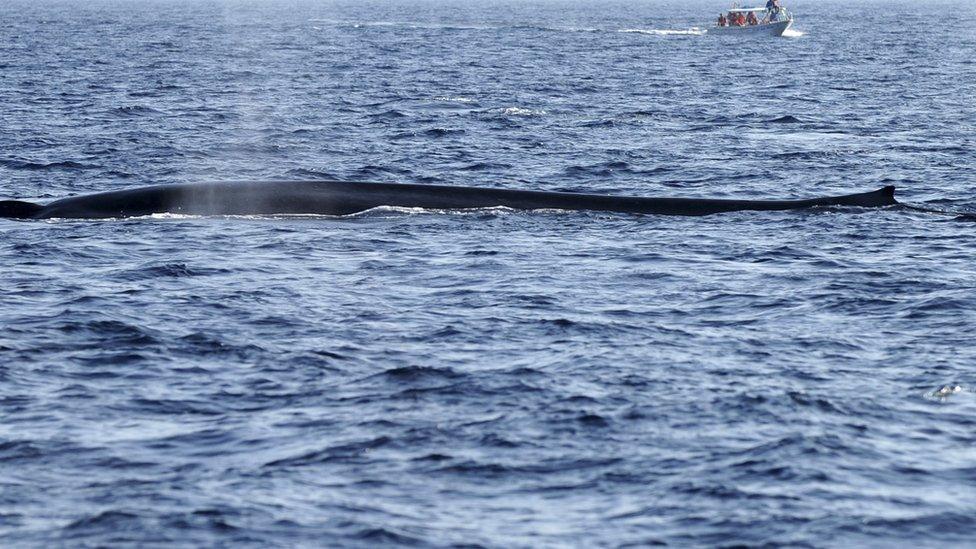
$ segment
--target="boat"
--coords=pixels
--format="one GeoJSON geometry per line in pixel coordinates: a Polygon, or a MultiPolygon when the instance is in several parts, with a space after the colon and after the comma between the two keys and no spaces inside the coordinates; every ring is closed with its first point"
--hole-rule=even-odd
{"type": "Polygon", "coordinates": [[[708,29],[708,34],[729,34],[781,36],[789,29],[793,22],[793,17],[790,12],[776,3],[769,8],[761,7],[741,8],[734,5],[724,16],[724,19],[729,22],[724,25],[716,25],[708,29]],[[752,19],[753,23],[737,24],[731,22],[739,15],[752,19]]]}

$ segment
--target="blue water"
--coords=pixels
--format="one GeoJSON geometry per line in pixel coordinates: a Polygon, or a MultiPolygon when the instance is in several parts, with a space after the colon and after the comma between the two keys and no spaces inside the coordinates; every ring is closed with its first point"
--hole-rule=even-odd
{"type": "MultiPolygon", "coordinates": [[[[562,212],[380,210],[347,218],[202,218],[163,216],[132,220],[31,222],[0,220],[0,543],[4,546],[600,546],[643,545],[946,546],[974,541],[976,485],[976,235],[973,224],[923,212],[841,208],[790,212],[748,212],[689,218],[562,212]]],[[[796,33],[779,39],[710,36],[703,31],[726,5],[712,2],[249,1],[4,0],[0,13],[0,195],[37,201],[146,184],[272,178],[331,178],[666,196],[793,198],[864,191],[894,183],[902,201],[951,211],[976,210],[976,4],[796,0],[796,33]]]]}

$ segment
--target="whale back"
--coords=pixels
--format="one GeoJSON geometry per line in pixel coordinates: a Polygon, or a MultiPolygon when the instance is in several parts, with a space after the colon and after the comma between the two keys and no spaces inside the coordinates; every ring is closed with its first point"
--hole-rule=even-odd
{"type": "Polygon", "coordinates": [[[33,218],[39,214],[43,208],[42,206],[34,203],[24,201],[12,200],[0,200],[0,218],[7,218],[28,219],[33,218]]]}
{"type": "Polygon", "coordinates": [[[816,207],[845,206],[878,207],[896,204],[893,186],[866,193],[795,200],[763,200],[643,197],[471,187],[338,181],[253,181],[160,185],[69,197],[41,206],[27,202],[15,201],[0,202],[0,216],[26,218],[124,218],[166,213],[209,216],[220,215],[268,215],[291,214],[347,215],[383,206],[434,209],[461,209],[503,207],[524,210],[555,209],[694,216],[745,210],[781,210],[816,207]]]}

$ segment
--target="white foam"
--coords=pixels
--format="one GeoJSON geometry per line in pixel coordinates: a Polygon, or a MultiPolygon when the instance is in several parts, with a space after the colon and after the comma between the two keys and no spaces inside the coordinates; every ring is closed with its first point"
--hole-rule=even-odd
{"type": "Polygon", "coordinates": [[[428,215],[464,216],[490,214],[509,215],[521,213],[527,211],[550,214],[573,214],[578,212],[571,210],[567,210],[555,208],[544,208],[528,210],[503,206],[477,207],[467,208],[430,208],[395,206],[379,206],[344,216],[327,216],[331,217],[358,217],[373,216],[387,214],[428,215]]]}
{"type": "Polygon", "coordinates": [[[440,101],[450,102],[467,103],[472,103],[476,101],[470,98],[462,97],[457,97],[439,96],[434,98],[435,100],[440,101]]]}
{"type": "Polygon", "coordinates": [[[972,393],[973,392],[959,385],[946,385],[933,392],[927,394],[926,396],[943,402],[956,395],[966,392],[972,393]]]}
{"type": "Polygon", "coordinates": [[[535,110],[514,106],[510,107],[495,109],[492,111],[508,116],[539,116],[547,114],[545,110],[535,110]]]}
{"type": "Polygon", "coordinates": [[[784,37],[800,37],[805,35],[805,33],[801,31],[791,28],[784,31],[782,35],[784,37]]]}

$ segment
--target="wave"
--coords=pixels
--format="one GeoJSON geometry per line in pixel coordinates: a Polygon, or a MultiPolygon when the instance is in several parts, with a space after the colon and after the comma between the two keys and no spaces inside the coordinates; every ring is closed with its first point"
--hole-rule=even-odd
{"type": "Polygon", "coordinates": [[[184,263],[165,263],[156,265],[148,265],[118,273],[115,277],[122,280],[131,281],[154,279],[159,278],[179,278],[203,276],[207,276],[228,273],[225,269],[215,269],[190,267],[184,263]]]}
{"type": "Polygon", "coordinates": [[[127,106],[121,106],[116,108],[111,111],[118,116],[133,117],[147,115],[160,114],[160,111],[144,105],[131,105],[127,106]]]}
{"type": "Polygon", "coordinates": [[[458,168],[459,171],[477,171],[500,170],[512,169],[514,166],[510,164],[501,162],[496,163],[488,162],[477,162],[471,164],[465,165],[458,168]]]}
{"type": "Polygon", "coordinates": [[[366,117],[373,120],[382,121],[386,121],[396,119],[405,118],[409,116],[402,112],[395,109],[391,109],[389,110],[377,113],[373,113],[366,115],[366,117]]]}
{"type": "Polygon", "coordinates": [[[40,171],[47,170],[57,170],[61,169],[68,170],[87,170],[100,168],[103,166],[80,163],[73,161],[66,161],[46,163],[40,162],[32,162],[20,160],[6,159],[0,159],[0,166],[14,170],[40,171]]]}
{"type": "Polygon", "coordinates": [[[341,177],[331,172],[321,170],[302,168],[297,168],[286,171],[287,175],[297,178],[329,180],[334,180],[341,179],[341,177]]]}

